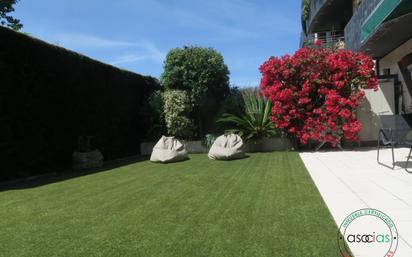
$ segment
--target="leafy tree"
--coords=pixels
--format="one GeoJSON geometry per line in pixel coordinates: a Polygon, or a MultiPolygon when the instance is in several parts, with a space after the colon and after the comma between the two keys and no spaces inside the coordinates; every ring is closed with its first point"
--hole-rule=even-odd
{"type": "Polygon", "coordinates": [[[184,46],[186,47],[172,49],[167,56],[164,65],[164,70],[160,81],[164,90],[176,89],[183,90],[187,92],[191,103],[194,109],[192,115],[199,127],[200,134],[204,134],[209,129],[213,123],[214,118],[212,114],[216,113],[220,104],[230,92],[229,83],[229,71],[224,62],[222,55],[212,48],[206,48],[194,46],[184,46]]]}
{"type": "Polygon", "coordinates": [[[228,113],[223,114],[221,118],[217,122],[225,124],[230,128],[225,131],[228,133],[234,133],[239,135],[245,140],[262,138],[263,137],[272,137],[277,135],[278,131],[270,120],[271,102],[264,98],[258,90],[250,89],[241,91],[244,103],[244,111],[241,115],[237,115],[228,113]]]}
{"type": "Polygon", "coordinates": [[[181,90],[169,90],[163,93],[164,107],[164,117],[167,129],[168,134],[174,136],[185,139],[190,138],[193,134],[193,127],[192,122],[188,116],[191,111],[191,107],[188,96],[186,92],[181,90]]]}
{"type": "Polygon", "coordinates": [[[17,3],[20,0],[0,0],[0,23],[2,26],[6,26],[11,28],[16,31],[20,30],[23,26],[20,22],[20,20],[16,19],[9,15],[9,13],[14,11],[13,5],[17,3]]]}

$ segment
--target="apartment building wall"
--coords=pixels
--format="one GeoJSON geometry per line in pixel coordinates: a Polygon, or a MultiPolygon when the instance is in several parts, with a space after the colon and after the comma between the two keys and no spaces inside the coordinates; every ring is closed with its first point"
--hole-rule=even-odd
{"type": "Polygon", "coordinates": [[[412,98],[408,90],[405,82],[405,78],[403,76],[398,63],[401,59],[412,52],[412,38],[379,60],[380,74],[384,74],[385,70],[389,69],[391,74],[396,74],[399,80],[402,84],[402,95],[403,105],[405,109],[405,112],[409,113],[412,112],[412,98]]]}
{"type": "Polygon", "coordinates": [[[355,10],[352,17],[346,26],[344,30],[345,38],[345,42],[346,48],[350,50],[355,51],[359,50],[361,43],[361,25],[369,16],[376,7],[381,0],[363,0],[359,6],[354,7],[355,10]]]}

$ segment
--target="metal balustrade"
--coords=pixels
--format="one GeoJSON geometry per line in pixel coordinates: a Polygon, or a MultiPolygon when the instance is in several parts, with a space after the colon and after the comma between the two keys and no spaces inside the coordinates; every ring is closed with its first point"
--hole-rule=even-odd
{"type": "Polygon", "coordinates": [[[340,49],[344,49],[345,47],[345,40],[344,36],[340,35],[335,35],[321,36],[314,34],[310,34],[303,39],[302,46],[312,46],[319,45],[319,44],[323,47],[340,49]]]}

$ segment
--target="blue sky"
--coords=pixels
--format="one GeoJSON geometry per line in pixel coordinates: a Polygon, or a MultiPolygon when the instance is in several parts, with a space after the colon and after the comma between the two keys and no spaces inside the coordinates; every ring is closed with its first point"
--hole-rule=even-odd
{"type": "Polygon", "coordinates": [[[195,45],[214,48],[222,54],[231,73],[231,84],[239,86],[256,86],[260,80],[258,68],[267,58],[293,52],[298,48],[300,28],[300,0],[277,1],[273,0],[120,0],[113,1],[105,0],[21,0],[16,6],[14,16],[20,19],[24,25],[23,31],[44,40],[81,53],[96,59],[137,73],[159,77],[163,69],[163,61],[169,49],[186,45],[195,45]]]}

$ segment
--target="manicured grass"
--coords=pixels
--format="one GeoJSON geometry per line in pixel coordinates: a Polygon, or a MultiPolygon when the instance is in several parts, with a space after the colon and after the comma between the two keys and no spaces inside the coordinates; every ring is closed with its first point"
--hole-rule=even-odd
{"type": "Polygon", "coordinates": [[[29,189],[11,190],[0,192],[0,256],[14,257],[35,256],[41,257],[56,256],[110,256],[125,256],[160,257],[171,256],[220,257],[231,256],[235,257],[286,256],[297,257],[308,256],[325,257],[340,256],[336,238],[337,228],[297,153],[289,152],[252,154],[249,158],[228,162],[208,160],[207,155],[191,155],[191,160],[167,165],[155,164],[145,161],[107,171],[29,189]]]}

